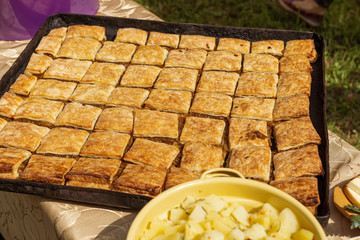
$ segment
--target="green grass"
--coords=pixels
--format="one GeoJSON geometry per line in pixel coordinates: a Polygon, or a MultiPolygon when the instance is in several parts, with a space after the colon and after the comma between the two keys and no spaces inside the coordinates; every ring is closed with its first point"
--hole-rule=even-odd
{"type": "Polygon", "coordinates": [[[327,118],[328,128],[360,150],[360,26],[360,0],[334,0],[320,26],[315,28],[308,25],[297,16],[282,9],[275,0],[225,0],[221,1],[211,0],[135,0],[165,21],[173,22],[198,23],[225,26],[233,26],[278,29],[296,30],[316,32],[322,35],[326,41],[325,56],[325,71],[327,95],[327,118]]]}

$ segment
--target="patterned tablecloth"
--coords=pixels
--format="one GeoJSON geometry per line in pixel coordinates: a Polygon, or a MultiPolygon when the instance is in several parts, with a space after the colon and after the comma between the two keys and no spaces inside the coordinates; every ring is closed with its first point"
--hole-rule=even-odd
{"type": "MultiPolygon", "coordinates": [[[[76,240],[89,239],[125,239],[129,227],[138,212],[121,209],[101,207],[92,205],[49,199],[37,196],[0,191],[0,232],[7,240],[14,239],[38,240],[45,239],[72,239],[76,240]]],[[[360,230],[350,230],[350,222],[338,212],[333,203],[333,187],[359,174],[360,170],[360,151],[329,131],[330,179],[330,202],[331,214],[328,225],[325,229],[329,239],[335,240],[348,238],[360,235],[360,230]]],[[[131,0],[99,0],[100,6],[97,15],[157,20],[161,19],[131,0]]],[[[7,71],[26,46],[30,40],[21,41],[0,41],[0,77],[7,71]]]]}

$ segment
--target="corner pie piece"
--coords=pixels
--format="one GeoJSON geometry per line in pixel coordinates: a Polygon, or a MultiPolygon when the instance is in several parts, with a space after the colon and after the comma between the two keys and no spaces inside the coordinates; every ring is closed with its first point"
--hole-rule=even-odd
{"type": "Polygon", "coordinates": [[[61,38],[63,40],[65,39],[68,28],[66,27],[61,27],[57,28],[51,29],[47,36],[55,36],[61,38]]]}
{"type": "Polygon", "coordinates": [[[25,69],[25,73],[34,74],[41,74],[45,72],[53,61],[54,60],[50,57],[45,55],[41,55],[36,53],[33,53],[31,56],[29,61],[25,69]]]}
{"type": "Polygon", "coordinates": [[[230,118],[229,134],[228,136],[229,140],[230,148],[231,149],[238,147],[251,146],[269,146],[269,136],[267,122],[265,121],[252,120],[248,119],[236,118],[230,118]]]}
{"type": "Polygon", "coordinates": [[[114,41],[117,42],[125,42],[132,43],[140,45],[145,45],[148,36],[148,32],[145,31],[140,29],[132,28],[122,28],[118,29],[116,37],[114,41]]]}
{"type": "Polygon", "coordinates": [[[230,113],[231,108],[232,104],[232,98],[229,96],[224,94],[200,92],[196,93],[191,107],[189,112],[203,114],[215,116],[220,116],[227,117],[230,113]]]}
{"type": "Polygon", "coordinates": [[[8,122],[0,133],[0,146],[22,148],[33,152],[36,150],[44,136],[49,132],[50,128],[35,125],[35,124],[23,122],[19,122],[13,121],[15,122],[8,122]]]}
{"type": "Polygon", "coordinates": [[[290,55],[282,57],[279,62],[279,71],[280,73],[299,72],[312,72],[312,68],[309,59],[305,56],[307,55],[300,54],[296,55],[290,55]]]}
{"type": "Polygon", "coordinates": [[[123,86],[145,87],[152,87],[156,79],[160,72],[161,68],[155,66],[143,65],[130,65],[126,70],[121,80],[120,85],[123,86]]]}
{"type": "Polygon", "coordinates": [[[166,176],[166,169],[143,165],[128,164],[118,178],[114,180],[111,189],[114,190],[134,194],[138,194],[153,197],[161,193],[163,188],[166,176]]]}
{"type": "Polygon", "coordinates": [[[238,52],[243,54],[251,52],[250,51],[250,41],[241,39],[231,38],[220,38],[219,41],[217,48],[217,50],[224,50],[238,52]]]}
{"type": "Polygon", "coordinates": [[[281,122],[275,125],[274,128],[275,139],[277,146],[278,151],[281,151],[299,147],[310,143],[319,144],[321,143],[321,139],[319,135],[313,125],[309,117],[303,117],[294,119],[287,121],[281,122]]]}
{"type": "Polygon", "coordinates": [[[113,90],[107,102],[108,105],[117,106],[124,106],[134,108],[141,108],[143,103],[147,98],[149,94],[149,91],[145,89],[139,88],[118,87],[113,90]]]}
{"type": "Polygon", "coordinates": [[[137,109],[135,112],[134,123],[133,136],[152,137],[178,138],[179,133],[179,118],[178,114],[148,110],[141,109],[141,110],[137,109]]]}
{"type": "Polygon", "coordinates": [[[126,161],[142,165],[147,165],[166,169],[170,167],[180,152],[178,148],[175,146],[140,138],[136,138],[131,148],[125,155],[123,159],[126,161]]]}
{"type": "Polygon", "coordinates": [[[159,45],[144,45],[138,47],[130,63],[139,64],[162,65],[163,65],[164,62],[168,54],[168,52],[166,48],[158,46],[159,45]]]}
{"type": "Polygon", "coordinates": [[[270,54],[276,56],[282,56],[284,52],[284,42],[281,40],[265,40],[261,41],[258,41],[252,42],[251,49],[251,53],[261,53],[270,54]]]}
{"type": "Polygon", "coordinates": [[[180,143],[192,142],[196,142],[200,141],[209,144],[219,145],[222,144],[226,124],[224,120],[206,118],[194,117],[187,117],[180,137],[180,143]]]}
{"type": "Polygon", "coordinates": [[[99,41],[92,39],[77,37],[67,37],[60,48],[57,54],[56,55],[57,58],[69,58],[83,60],[94,60],[96,54],[99,50],[101,46],[101,44],[99,41]]]}
{"type": "Polygon", "coordinates": [[[21,97],[9,92],[5,92],[3,96],[1,97],[0,102],[0,115],[5,117],[12,118],[15,114],[20,105],[23,103],[24,99],[21,97]]]}
{"type": "Polygon", "coordinates": [[[37,77],[33,75],[20,74],[18,78],[16,80],[10,87],[10,92],[18,94],[27,96],[30,92],[32,88],[35,84],[37,80],[37,77]]]}
{"type": "Polygon", "coordinates": [[[145,102],[145,107],[152,109],[168,111],[170,112],[187,113],[189,110],[192,98],[192,93],[188,91],[167,90],[165,89],[153,89],[150,94],[148,99],[145,102]]]}
{"type": "Polygon", "coordinates": [[[63,185],[65,182],[65,175],[71,168],[76,161],[74,158],[54,157],[39,155],[32,155],[24,171],[19,174],[19,179],[24,180],[49,183],[54,184],[63,185]]]}
{"type": "Polygon", "coordinates": [[[246,146],[244,147],[234,148],[231,153],[229,161],[229,168],[234,169],[238,171],[248,178],[258,179],[268,183],[270,179],[271,161],[271,151],[270,147],[260,146],[246,146]]]}
{"type": "Polygon", "coordinates": [[[158,77],[155,83],[154,87],[157,88],[181,90],[191,91],[191,92],[195,91],[199,71],[194,69],[182,68],[163,68],[158,77]]]}
{"type": "Polygon", "coordinates": [[[24,162],[31,157],[31,152],[22,149],[12,148],[0,148],[0,178],[12,179],[16,179],[21,171],[21,167],[24,162]]]}
{"type": "Polygon", "coordinates": [[[176,34],[163,33],[159,32],[150,32],[149,37],[147,43],[147,45],[157,45],[169,47],[173,48],[177,48],[179,43],[180,35],[176,34]]]}
{"type": "Polygon", "coordinates": [[[297,54],[305,54],[309,59],[311,63],[314,63],[316,61],[317,57],[317,53],[315,47],[314,40],[312,39],[303,39],[301,40],[291,40],[286,43],[285,51],[284,54],[285,56],[297,54]]]}
{"type": "Polygon", "coordinates": [[[193,180],[199,179],[201,176],[202,172],[196,171],[194,171],[187,169],[175,167],[171,167],[169,170],[165,183],[165,185],[164,189],[166,190],[177,185],[193,180]]]}
{"type": "Polygon", "coordinates": [[[105,104],[114,89],[114,87],[110,85],[104,84],[87,84],[83,83],[85,84],[79,84],[73,93],[70,97],[69,100],[75,101],[83,103],[96,104],[105,104]]]}
{"type": "Polygon", "coordinates": [[[239,74],[234,72],[214,71],[203,71],[197,87],[197,92],[221,93],[224,94],[233,95],[236,87],[237,82],[239,78],[239,74]]]}
{"type": "Polygon", "coordinates": [[[101,130],[106,131],[117,131],[126,133],[130,133],[132,132],[133,124],[133,111],[132,109],[124,108],[107,108],[103,110],[96,123],[94,130],[97,131],[101,130]]]}
{"type": "Polygon", "coordinates": [[[70,102],[65,106],[63,110],[59,115],[57,119],[56,118],[55,126],[69,126],[76,127],[88,130],[92,130],[94,127],[95,123],[97,120],[103,109],[89,105],[84,105],[80,103],[76,102],[70,102]]]}
{"type": "Polygon", "coordinates": [[[87,71],[91,64],[91,61],[82,61],[74,59],[55,59],[44,74],[42,78],[52,78],[64,80],[75,81],[80,81],[87,71]]]}
{"type": "Polygon", "coordinates": [[[34,96],[41,97],[54,100],[67,100],[71,95],[75,89],[77,85],[76,83],[72,82],[67,82],[49,79],[39,79],[35,84],[32,89],[30,93],[30,96],[34,96]]]}
{"type": "Polygon", "coordinates": [[[63,102],[50,100],[44,98],[38,97],[30,97],[32,98],[27,98],[19,108],[13,118],[16,119],[26,119],[48,123],[53,124],[61,111],[62,111],[64,104],[63,102]]]}
{"type": "Polygon", "coordinates": [[[243,68],[243,72],[255,72],[274,73],[278,73],[279,71],[279,61],[276,57],[269,54],[255,54],[251,53],[249,54],[245,54],[244,57],[243,68]]]}
{"type": "Polygon", "coordinates": [[[106,84],[114,86],[117,85],[121,77],[125,70],[125,68],[123,65],[111,63],[106,63],[94,62],[90,67],[80,82],[83,83],[95,83],[106,84]]]}
{"type": "Polygon", "coordinates": [[[109,189],[115,175],[118,171],[120,167],[121,161],[117,159],[95,158],[80,158],[73,166],[71,170],[66,174],[66,185],[71,186],[85,187],[92,188],[109,189]]]}
{"type": "Polygon", "coordinates": [[[272,121],[273,119],[273,111],[275,103],[275,99],[269,99],[253,97],[242,97],[240,98],[235,98],[233,102],[233,105],[231,113],[231,117],[241,117],[251,119],[256,119],[261,120],[272,121]]]}
{"type": "Polygon", "coordinates": [[[39,54],[48,54],[55,57],[60,48],[63,40],[62,38],[55,36],[43,36],[40,42],[37,47],[36,46],[35,52],[39,54]]]}
{"type": "Polygon", "coordinates": [[[57,128],[52,128],[46,136],[45,136],[36,152],[39,153],[45,154],[68,155],[78,155],[89,134],[87,131],[83,130],[74,129],[70,128],[59,127],[57,128]]]}
{"type": "Polygon", "coordinates": [[[131,138],[129,134],[121,133],[113,131],[107,131],[105,132],[95,132],[91,133],[80,152],[80,156],[95,157],[121,158],[122,157],[127,146],[131,138]]]}
{"type": "Polygon", "coordinates": [[[284,120],[288,120],[294,118],[302,117],[305,116],[309,116],[309,109],[310,103],[308,95],[304,94],[298,94],[300,95],[296,95],[287,97],[277,98],[275,104],[274,110],[273,113],[273,120],[275,121],[284,120]]]}
{"type": "Polygon", "coordinates": [[[195,171],[203,171],[215,168],[219,168],[223,166],[224,161],[225,153],[221,147],[219,147],[203,143],[204,142],[189,142],[184,145],[182,152],[182,156],[180,164],[181,168],[187,169],[195,171]]]}
{"type": "Polygon", "coordinates": [[[203,70],[213,70],[232,71],[240,71],[241,67],[242,59],[242,55],[239,53],[227,51],[212,51],[208,53],[204,66],[203,70]]]}
{"type": "Polygon", "coordinates": [[[91,38],[99,41],[103,41],[106,40],[105,31],[105,27],[93,25],[94,26],[88,25],[71,25],[73,26],[69,26],[68,29],[66,37],[74,37],[91,38]]]}
{"type": "Polygon", "coordinates": [[[174,49],[169,52],[167,60],[165,62],[165,67],[183,67],[188,68],[201,69],[205,61],[207,55],[207,51],[202,49],[174,49]]]}
{"type": "Polygon", "coordinates": [[[200,35],[181,35],[179,46],[179,48],[194,49],[198,48],[208,50],[213,50],[215,49],[216,39],[215,37],[212,37],[200,35]]]}
{"type": "Polygon", "coordinates": [[[240,76],[235,94],[235,96],[249,96],[269,98],[275,98],[277,91],[278,75],[271,73],[258,73],[248,72],[240,75],[240,76]]]}
{"type": "Polygon", "coordinates": [[[309,97],[311,93],[311,86],[312,78],[310,73],[308,72],[298,72],[294,73],[281,73],[279,79],[277,92],[277,96],[278,98],[283,97],[285,97],[298,94],[307,94],[309,97]]]}
{"type": "Polygon", "coordinates": [[[313,176],[317,176],[323,173],[322,163],[320,157],[319,158],[318,145],[310,144],[298,149],[285,151],[275,154],[273,158],[274,166],[274,170],[275,180],[292,177],[313,176]]]}
{"type": "Polygon", "coordinates": [[[130,62],[131,59],[136,49],[136,45],[132,44],[118,42],[106,41],[95,57],[95,59],[99,61],[112,62],[119,63],[117,62],[122,62],[126,63],[130,62]]]}

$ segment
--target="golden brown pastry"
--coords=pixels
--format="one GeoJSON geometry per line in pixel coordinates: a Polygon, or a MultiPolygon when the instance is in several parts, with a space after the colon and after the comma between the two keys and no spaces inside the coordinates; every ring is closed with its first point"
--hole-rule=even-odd
{"type": "Polygon", "coordinates": [[[309,96],[305,94],[299,94],[301,95],[296,95],[287,97],[277,98],[276,100],[274,109],[273,114],[273,119],[274,121],[285,120],[289,120],[293,118],[296,118],[305,116],[309,116],[309,107],[310,105],[309,96]]]}
{"type": "Polygon", "coordinates": [[[35,84],[37,80],[37,77],[33,75],[20,74],[18,78],[16,80],[10,87],[10,92],[18,94],[27,96],[30,92],[32,88],[35,84]]]}
{"type": "Polygon", "coordinates": [[[96,54],[102,46],[100,42],[94,39],[78,37],[67,37],[64,41],[56,55],[56,58],[67,58],[83,60],[94,60],[96,54]]]}
{"type": "Polygon", "coordinates": [[[274,73],[278,73],[279,71],[279,61],[276,57],[269,54],[258,54],[250,53],[244,55],[243,70],[243,72],[253,72],[274,73]]]}
{"type": "Polygon", "coordinates": [[[191,108],[190,107],[190,112],[194,113],[198,113],[215,116],[221,116],[225,117],[229,116],[231,110],[232,102],[232,98],[229,96],[224,94],[212,93],[199,92],[195,94],[195,95],[191,108]]]}
{"type": "Polygon", "coordinates": [[[233,102],[233,106],[231,112],[231,117],[239,117],[251,119],[263,120],[268,121],[272,121],[273,119],[273,111],[275,103],[275,99],[269,99],[253,97],[242,97],[240,98],[235,98],[233,102]]]}
{"type": "Polygon", "coordinates": [[[196,91],[199,92],[219,93],[224,94],[233,95],[239,78],[239,74],[234,72],[216,71],[203,71],[196,91]]]}
{"type": "Polygon", "coordinates": [[[161,68],[155,66],[145,65],[130,65],[126,70],[120,82],[121,86],[143,87],[152,87],[154,83],[160,72],[161,68]]]}
{"type": "Polygon", "coordinates": [[[83,83],[94,83],[107,84],[113,86],[117,85],[121,77],[125,70],[125,68],[123,65],[111,63],[106,63],[94,62],[90,67],[80,82],[83,83]]]}
{"type": "Polygon", "coordinates": [[[199,179],[200,178],[202,173],[197,171],[193,171],[188,169],[173,167],[172,166],[169,170],[169,174],[168,172],[165,183],[165,190],[166,190],[177,185],[193,180],[199,179]]]}
{"type": "Polygon", "coordinates": [[[157,32],[150,32],[149,35],[148,42],[147,40],[147,45],[157,45],[169,47],[173,48],[177,48],[179,43],[180,35],[176,34],[172,34],[157,32]]]}
{"type": "Polygon", "coordinates": [[[215,49],[216,39],[215,37],[211,37],[199,35],[181,35],[179,46],[179,48],[192,49],[200,48],[201,49],[210,50],[214,50],[215,49]]]}
{"type": "Polygon", "coordinates": [[[228,51],[212,51],[208,53],[204,66],[203,70],[213,70],[232,71],[240,71],[242,64],[242,55],[239,53],[228,51]]]}
{"type": "Polygon", "coordinates": [[[278,75],[271,73],[258,73],[248,72],[246,73],[242,73],[240,76],[235,94],[236,97],[245,96],[250,96],[268,98],[275,98],[277,91],[278,75]]]}
{"type": "Polygon", "coordinates": [[[107,102],[108,105],[115,106],[124,106],[134,108],[141,108],[144,102],[147,98],[149,94],[149,91],[145,89],[139,88],[118,87],[113,90],[107,102]]]}
{"type": "Polygon", "coordinates": [[[96,131],[100,130],[105,131],[117,131],[127,133],[131,133],[133,128],[133,111],[132,109],[124,108],[107,108],[102,111],[102,112],[97,121],[94,130],[96,131]]]}
{"type": "Polygon", "coordinates": [[[133,43],[139,45],[145,45],[148,35],[149,34],[145,31],[140,29],[134,28],[122,28],[118,29],[116,37],[114,41],[117,42],[122,42],[133,43]]]}
{"type": "Polygon", "coordinates": [[[259,53],[270,54],[276,56],[282,56],[284,52],[284,42],[281,40],[265,40],[261,41],[258,41],[252,42],[251,49],[251,53],[259,53]]]}
{"type": "Polygon", "coordinates": [[[45,72],[48,68],[52,62],[54,60],[50,57],[45,55],[36,54],[38,53],[33,53],[31,56],[29,61],[25,69],[25,73],[30,74],[41,74],[45,72]]]}
{"type": "Polygon", "coordinates": [[[34,96],[41,97],[54,100],[67,100],[71,95],[74,91],[77,85],[76,83],[72,82],[66,82],[57,80],[47,79],[40,79],[36,81],[36,82],[32,89],[31,88],[30,96],[34,96]]]}
{"type": "Polygon", "coordinates": [[[205,61],[207,55],[207,51],[202,49],[174,49],[169,52],[168,57],[165,62],[165,67],[180,67],[197,69],[201,69],[205,61]]]}
{"type": "Polygon", "coordinates": [[[109,41],[105,41],[102,47],[96,55],[95,59],[99,61],[121,63],[121,62],[126,63],[130,62],[131,59],[136,49],[136,45],[127,43],[115,42],[109,41]]]}
{"type": "Polygon", "coordinates": [[[101,105],[102,104],[106,104],[109,97],[114,89],[114,86],[109,85],[105,84],[89,84],[81,83],[83,84],[79,84],[73,93],[69,98],[69,100],[78,102],[82,103],[95,104],[101,105]]]}
{"type": "Polygon", "coordinates": [[[225,50],[238,52],[244,54],[245,54],[250,52],[250,41],[245,40],[241,39],[231,38],[220,38],[219,41],[217,48],[217,50],[225,50]]]}
{"type": "Polygon", "coordinates": [[[193,92],[195,91],[195,89],[198,77],[198,70],[186,68],[163,68],[158,77],[158,78],[155,83],[154,87],[157,88],[169,89],[180,90],[185,90],[193,92]]]}
{"type": "Polygon", "coordinates": [[[168,54],[168,52],[166,48],[158,46],[159,45],[144,45],[138,47],[131,61],[131,63],[136,64],[143,64],[158,65],[162,66],[168,54]]]}
{"type": "Polygon", "coordinates": [[[80,25],[73,25],[68,27],[68,29],[66,37],[74,37],[91,38],[100,41],[104,41],[106,40],[105,31],[105,27],[100,26],[96,26],[84,25],[78,24],[80,25]]]}
{"type": "Polygon", "coordinates": [[[15,114],[20,105],[23,103],[24,99],[21,97],[16,95],[16,94],[8,92],[5,92],[3,96],[1,97],[0,102],[0,115],[5,117],[12,118],[15,114]]]}
{"type": "Polygon", "coordinates": [[[75,59],[55,59],[51,64],[43,76],[45,78],[52,78],[71,81],[77,81],[79,82],[85,74],[91,64],[91,61],[83,61],[75,59]]]}
{"type": "Polygon", "coordinates": [[[25,161],[30,158],[31,154],[31,152],[22,149],[12,148],[0,148],[0,178],[15,179],[18,177],[21,170],[20,168],[25,161]]]}
{"type": "Polygon", "coordinates": [[[314,40],[312,39],[301,39],[297,40],[291,40],[286,43],[286,45],[284,55],[286,56],[298,54],[302,54],[306,55],[309,59],[311,63],[314,63],[316,61],[317,57],[317,53],[315,47],[314,40]]]}
{"type": "Polygon", "coordinates": [[[312,72],[312,68],[310,64],[310,62],[306,55],[302,54],[299,54],[295,55],[288,55],[281,58],[279,62],[279,73],[301,72],[312,72]]]}

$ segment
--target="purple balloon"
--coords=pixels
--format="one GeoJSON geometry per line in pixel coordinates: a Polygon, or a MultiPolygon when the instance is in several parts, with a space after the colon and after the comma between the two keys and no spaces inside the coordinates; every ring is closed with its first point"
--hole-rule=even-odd
{"type": "Polygon", "coordinates": [[[0,0],[0,40],[20,40],[29,39],[33,37],[44,22],[49,16],[59,13],[63,13],[86,14],[91,15],[96,14],[99,7],[99,3],[98,0],[0,0]]]}

